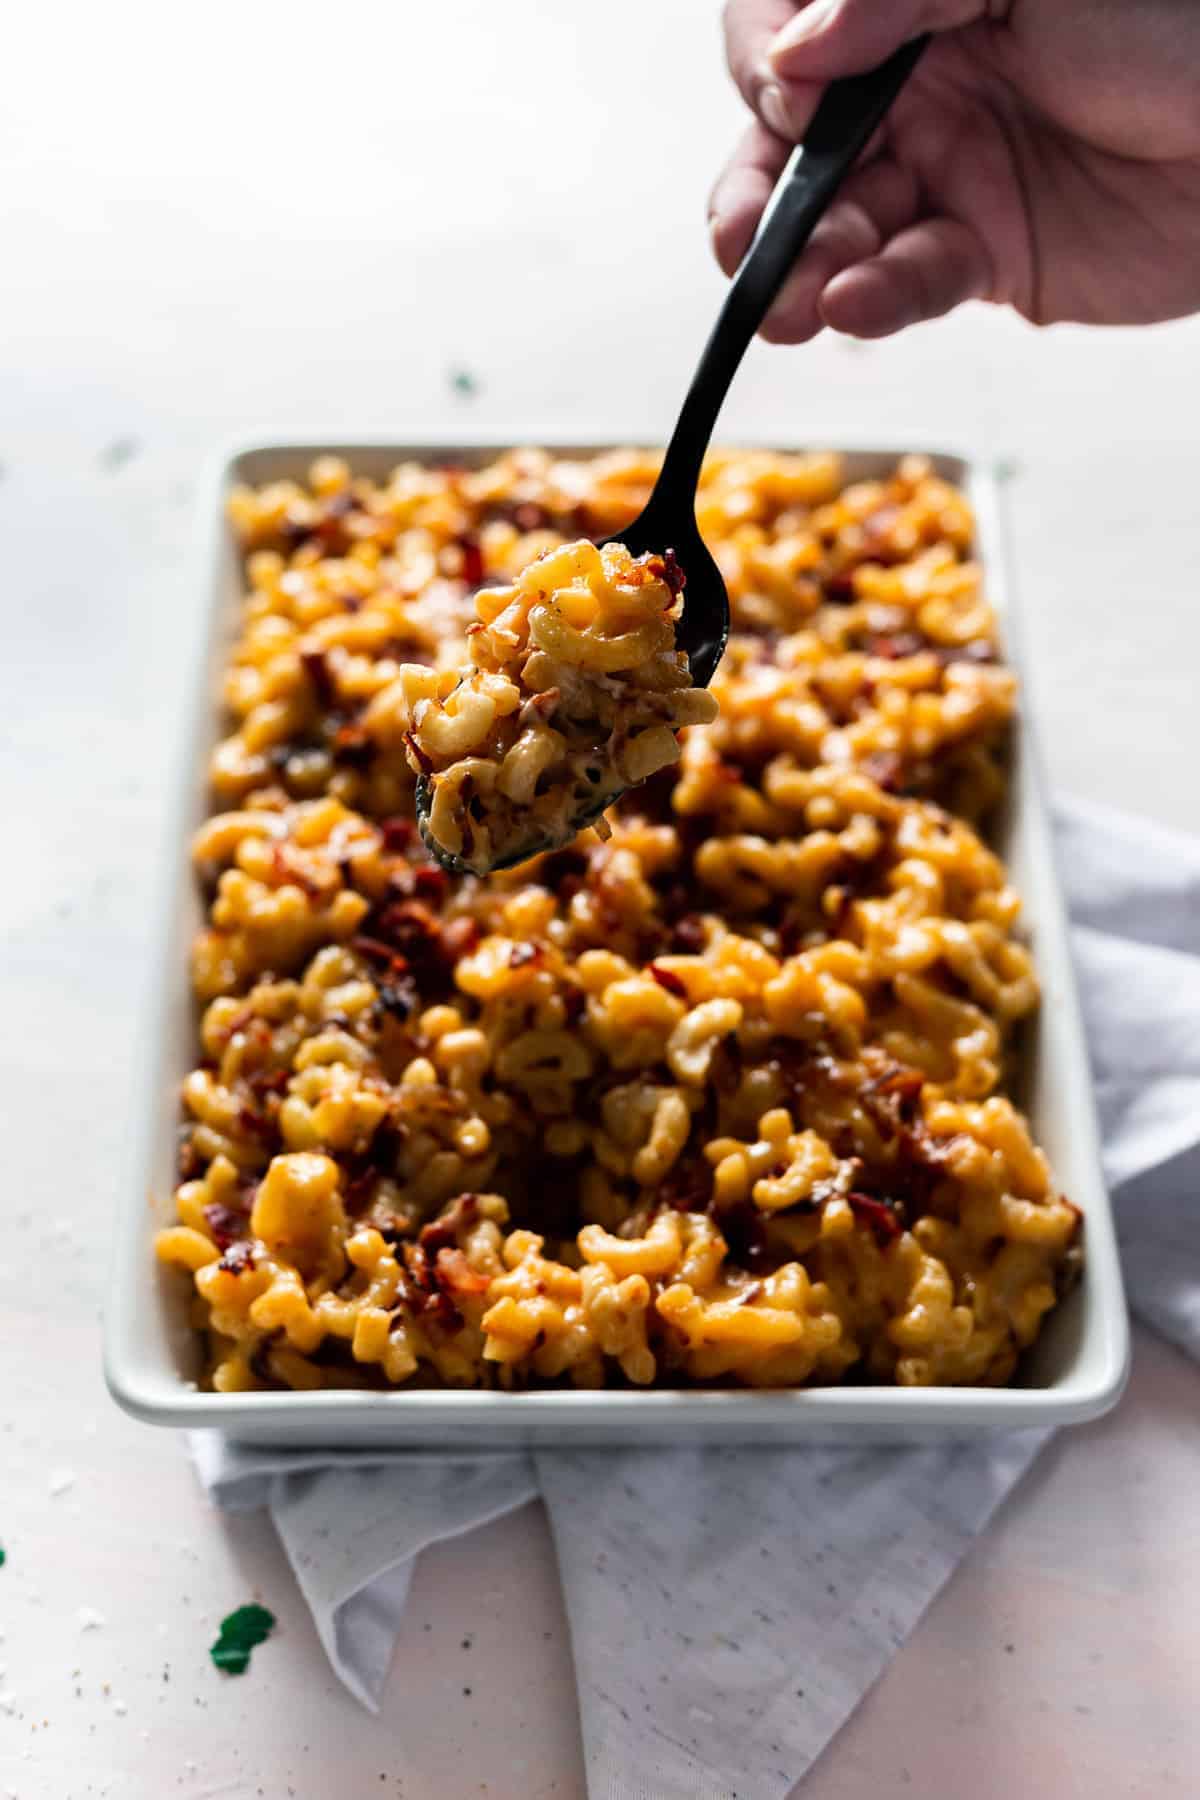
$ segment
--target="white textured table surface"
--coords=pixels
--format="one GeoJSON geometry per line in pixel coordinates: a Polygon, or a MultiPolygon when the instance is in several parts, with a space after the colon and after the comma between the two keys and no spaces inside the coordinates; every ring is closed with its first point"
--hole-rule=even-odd
{"type": "MultiPolygon", "coordinates": [[[[98,1350],[109,1210],[117,1180],[148,926],[145,895],[165,816],[165,758],[190,673],[176,657],[179,611],[190,599],[189,505],[200,461],[216,440],[261,428],[408,432],[418,420],[657,436],[666,428],[721,291],[704,242],[704,193],[740,115],[720,66],[714,7],[677,0],[608,0],[603,8],[466,0],[334,10],[302,0],[190,11],[117,1],[101,9],[27,9],[6,24],[6,97],[0,112],[0,542],[3,548],[0,753],[4,800],[0,1429],[0,1793],[36,1800],[83,1796],[520,1797],[582,1795],[570,1652],[546,1530],[535,1508],[423,1559],[381,1718],[369,1719],[333,1682],[267,1524],[214,1517],[199,1500],[178,1441],[123,1419],[102,1392],[98,1350]],[[217,1676],[205,1654],[218,1618],[256,1593],[281,1623],[240,1683],[217,1676]],[[474,398],[454,392],[456,368],[477,378],[474,398]]],[[[976,311],[871,350],[825,340],[800,353],[755,349],[727,409],[729,434],[969,441],[1014,460],[1013,508],[1038,708],[1054,783],[1187,827],[1200,825],[1195,393],[1200,372],[1200,323],[1128,335],[1033,331],[976,311]]],[[[1200,1567],[1191,1551],[1200,1374],[1142,1335],[1130,1393],[1114,1417],[1064,1436],[1044,1457],[803,1788],[805,1800],[880,1794],[1113,1796],[1196,1791],[1200,1567]]]]}

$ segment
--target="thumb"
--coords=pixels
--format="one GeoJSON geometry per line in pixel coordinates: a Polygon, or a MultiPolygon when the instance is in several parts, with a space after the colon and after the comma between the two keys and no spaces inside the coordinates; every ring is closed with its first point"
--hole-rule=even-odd
{"type": "Polygon", "coordinates": [[[989,0],[811,0],[774,38],[766,59],[776,75],[787,82],[822,82],[874,68],[905,42],[923,32],[950,30],[989,16],[989,0]]]}

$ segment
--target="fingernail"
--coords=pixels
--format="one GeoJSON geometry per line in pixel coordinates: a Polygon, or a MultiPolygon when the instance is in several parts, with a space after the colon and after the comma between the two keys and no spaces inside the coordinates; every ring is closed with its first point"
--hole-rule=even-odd
{"type": "Polygon", "coordinates": [[[838,0],[814,0],[805,7],[777,35],[768,52],[768,61],[776,70],[785,62],[792,50],[807,43],[828,25],[837,9],[838,0]]]}
{"type": "Polygon", "coordinates": [[[786,100],[782,88],[774,82],[763,85],[759,94],[759,111],[765,123],[776,135],[790,141],[794,135],[786,100]]]}

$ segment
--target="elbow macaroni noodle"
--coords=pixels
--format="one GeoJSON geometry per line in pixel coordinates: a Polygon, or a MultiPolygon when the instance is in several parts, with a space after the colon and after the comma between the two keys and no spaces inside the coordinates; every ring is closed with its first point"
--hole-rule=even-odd
{"type": "MultiPolygon", "coordinates": [[[[577,462],[519,450],[475,471],[404,465],[376,484],[323,457],[307,482],[234,492],[230,513],[245,549],[248,590],[225,682],[231,730],[212,758],[213,811],[193,846],[209,912],[192,957],[201,1015],[198,1063],[184,1084],[176,1222],[158,1235],[159,1257],[186,1270],[216,1390],[345,1386],[874,1382],[1004,1383],[1079,1263],[1079,1221],[1003,1088],[1019,1025],[1038,1003],[1016,897],[978,830],[1003,790],[1003,745],[1015,698],[971,557],[972,521],[964,498],[913,458],[886,480],[845,485],[836,457],[717,452],[707,462],[697,514],[730,589],[734,627],[709,716],[678,672],[663,571],[649,570],[612,611],[628,564],[577,540],[616,533],[645,503],[657,461],[630,451],[577,462]],[[531,741],[505,646],[508,629],[553,688],[624,681],[664,727],[661,763],[608,813],[608,830],[484,879],[450,875],[427,859],[413,821],[412,737],[431,760],[511,770],[500,839],[535,796],[559,722],[538,712],[531,741]],[[633,648],[570,664],[590,631],[608,642],[645,631],[633,648]],[[543,644],[536,584],[561,600],[543,644]],[[476,673],[453,689],[468,640],[476,673]]],[[[628,697],[610,696],[614,766],[629,781],[628,697]]]]}

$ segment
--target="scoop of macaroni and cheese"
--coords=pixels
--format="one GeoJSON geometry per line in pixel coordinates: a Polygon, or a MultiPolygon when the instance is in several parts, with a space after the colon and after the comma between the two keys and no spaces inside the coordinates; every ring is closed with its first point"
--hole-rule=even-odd
{"type": "Polygon", "coordinates": [[[686,655],[676,647],[676,624],[682,608],[683,573],[670,551],[635,558],[619,542],[598,546],[582,539],[539,555],[511,585],[482,589],[476,599],[477,622],[468,631],[471,666],[449,672],[406,663],[396,681],[406,725],[404,744],[428,806],[420,821],[429,847],[440,860],[481,874],[567,842],[620,793],[680,758],[679,729],[714,719],[718,704],[707,690],[692,686],[686,655]]]}

